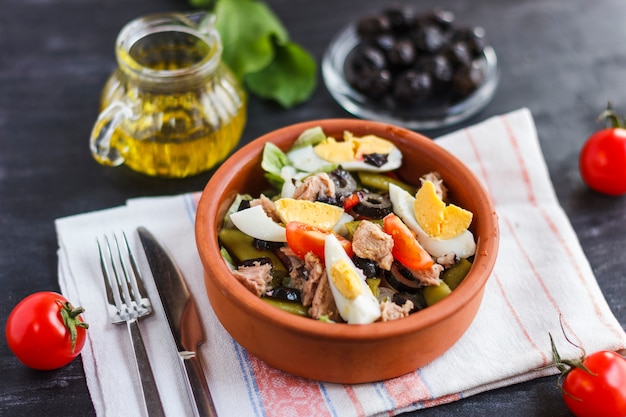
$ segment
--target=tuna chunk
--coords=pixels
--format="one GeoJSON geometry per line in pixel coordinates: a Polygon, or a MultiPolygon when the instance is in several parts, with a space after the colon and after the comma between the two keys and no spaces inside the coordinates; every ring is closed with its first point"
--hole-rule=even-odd
{"type": "Polygon", "coordinates": [[[352,247],[355,254],[361,258],[373,260],[384,270],[390,270],[392,264],[394,259],[392,254],[393,242],[393,238],[383,231],[381,227],[367,220],[360,221],[359,227],[355,230],[352,243],[352,247]]]}
{"type": "Polygon", "coordinates": [[[322,200],[327,200],[335,197],[335,185],[333,181],[327,173],[319,173],[308,177],[303,180],[302,184],[298,186],[294,192],[293,198],[297,199],[313,201],[322,200]]]}
{"type": "Polygon", "coordinates": [[[402,306],[390,301],[385,301],[381,303],[381,320],[384,322],[394,320],[405,317],[409,315],[414,306],[413,301],[407,300],[402,306]]]}
{"type": "Polygon", "coordinates": [[[232,272],[236,279],[244,285],[249,290],[254,294],[260,297],[266,292],[268,285],[271,281],[272,277],[271,272],[272,266],[269,264],[256,262],[251,266],[239,266],[237,270],[233,270],[232,272]]]}
{"type": "Polygon", "coordinates": [[[317,319],[326,316],[333,321],[342,321],[335,303],[330,286],[326,272],[321,277],[316,289],[312,304],[308,312],[311,317],[317,319]]]}

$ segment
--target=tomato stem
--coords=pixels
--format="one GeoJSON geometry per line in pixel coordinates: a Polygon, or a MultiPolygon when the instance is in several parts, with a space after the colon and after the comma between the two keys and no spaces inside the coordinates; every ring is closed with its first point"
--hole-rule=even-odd
{"type": "Polygon", "coordinates": [[[554,364],[560,372],[561,372],[558,379],[558,389],[564,394],[576,400],[580,400],[580,399],[567,392],[563,387],[563,381],[569,372],[577,368],[582,370],[592,376],[597,376],[597,374],[588,369],[584,364],[584,361],[586,357],[584,350],[582,356],[573,360],[562,359],[557,349],[551,334],[549,333],[554,364]]]}
{"type": "Polygon", "coordinates": [[[78,307],[74,308],[70,302],[65,302],[64,304],[61,300],[56,300],[58,305],[60,306],[60,314],[62,318],[64,325],[67,329],[70,335],[70,339],[72,348],[72,354],[75,350],[77,335],[77,327],[88,329],[89,325],[81,320],[79,316],[85,311],[83,307],[78,307]]]}
{"type": "Polygon", "coordinates": [[[608,128],[624,128],[624,121],[618,114],[614,112],[611,101],[609,101],[606,109],[597,117],[598,121],[605,121],[608,128]]]}

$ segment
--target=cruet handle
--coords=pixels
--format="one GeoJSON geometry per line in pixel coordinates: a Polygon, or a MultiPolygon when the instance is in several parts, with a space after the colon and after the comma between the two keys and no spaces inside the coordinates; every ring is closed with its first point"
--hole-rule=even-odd
{"type": "Polygon", "coordinates": [[[99,163],[109,166],[116,166],[120,165],[124,162],[124,158],[117,148],[111,145],[111,140],[113,133],[120,124],[125,120],[132,118],[133,112],[130,106],[123,101],[119,100],[114,100],[100,113],[93,127],[90,138],[90,148],[93,156],[99,163]]]}

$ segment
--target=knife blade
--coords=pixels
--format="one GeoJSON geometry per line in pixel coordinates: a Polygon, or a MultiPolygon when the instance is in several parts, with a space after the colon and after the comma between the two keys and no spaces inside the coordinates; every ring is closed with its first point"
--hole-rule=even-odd
{"type": "Polygon", "coordinates": [[[167,319],[169,326],[174,337],[181,365],[183,367],[188,393],[193,406],[195,415],[203,417],[216,417],[217,415],[197,351],[199,345],[204,342],[204,334],[200,318],[195,302],[182,274],[172,258],[167,251],[145,227],[139,227],[137,231],[149,264],[167,319]]]}

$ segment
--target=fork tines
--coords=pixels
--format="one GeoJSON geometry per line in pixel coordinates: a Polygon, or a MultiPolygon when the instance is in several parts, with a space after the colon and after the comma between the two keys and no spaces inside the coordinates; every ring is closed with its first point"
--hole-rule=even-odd
{"type": "Polygon", "coordinates": [[[150,300],[141,295],[146,293],[138,266],[129,244],[126,234],[122,232],[123,239],[126,249],[122,250],[117,235],[113,234],[113,245],[107,235],[104,236],[104,245],[101,245],[100,240],[96,238],[99,253],[102,272],[107,283],[106,288],[108,302],[115,310],[119,322],[135,319],[146,315],[151,312],[150,300]]]}

